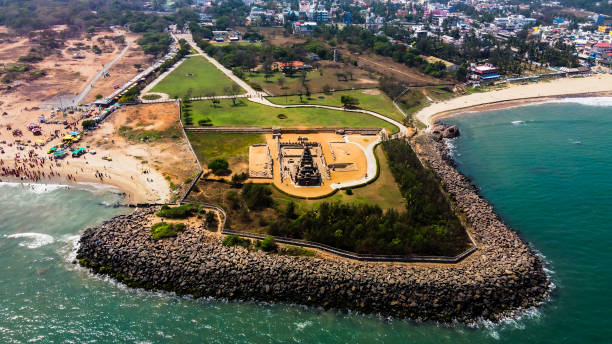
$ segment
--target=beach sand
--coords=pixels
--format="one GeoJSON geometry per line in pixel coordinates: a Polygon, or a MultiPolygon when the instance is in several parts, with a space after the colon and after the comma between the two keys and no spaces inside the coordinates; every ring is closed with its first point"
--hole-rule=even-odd
{"type": "Polygon", "coordinates": [[[612,74],[598,74],[587,77],[573,78],[564,78],[523,85],[510,85],[509,87],[487,92],[471,94],[436,103],[422,109],[414,117],[431,128],[434,122],[445,117],[468,111],[481,111],[507,107],[521,105],[528,103],[544,101],[569,96],[603,96],[612,95],[612,74]]]}

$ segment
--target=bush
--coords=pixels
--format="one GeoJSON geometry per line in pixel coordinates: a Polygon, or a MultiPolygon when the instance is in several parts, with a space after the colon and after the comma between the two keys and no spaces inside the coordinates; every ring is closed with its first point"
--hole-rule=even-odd
{"type": "Polygon", "coordinates": [[[151,233],[154,240],[159,240],[163,238],[171,237],[176,236],[177,233],[183,231],[185,228],[185,224],[182,223],[172,224],[165,222],[160,222],[155,224],[151,228],[151,233]]]}
{"type": "Polygon", "coordinates": [[[90,129],[96,126],[96,122],[92,120],[84,120],[82,123],[83,129],[86,130],[90,129]]]}
{"type": "Polygon", "coordinates": [[[258,210],[266,208],[272,206],[273,200],[271,197],[272,192],[267,185],[248,183],[243,186],[242,196],[246,203],[249,209],[254,210],[258,210]]]}
{"type": "Polygon", "coordinates": [[[205,217],[208,230],[216,232],[217,231],[218,221],[216,216],[214,212],[212,211],[210,211],[206,213],[206,217],[205,217]]]}
{"type": "Polygon", "coordinates": [[[353,192],[351,188],[349,188],[345,190],[346,194],[349,195],[353,195],[353,192]]]}
{"type": "Polygon", "coordinates": [[[234,174],[231,179],[231,181],[230,183],[232,187],[239,187],[244,181],[248,179],[249,175],[245,172],[241,172],[243,173],[234,174]]]}
{"type": "Polygon", "coordinates": [[[102,99],[103,97],[103,95],[98,93],[98,94],[95,95],[95,99],[102,99]]]}
{"type": "Polygon", "coordinates": [[[224,173],[228,171],[229,164],[228,163],[225,159],[219,158],[217,158],[208,163],[208,167],[215,175],[219,175],[224,173]]]}
{"type": "Polygon", "coordinates": [[[278,246],[275,240],[272,236],[268,236],[262,241],[260,246],[263,251],[268,252],[276,252],[278,248],[278,246]]]}
{"type": "Polygon", "coordinates": [[[174,207],[170,207],[167,205],[163,205],[160,211],[155,214],[159,217],[173,219],[184,219],[192,216],[202,211],[202,209],[200,206],[193,204],[189,203],[178,206],[174,207]]]}
{"type": "Polygon", "coordinates": [[[236,235],[229,235],[222,241],[222,245],[231,247],[236,246],[241,246],[247,248],[250,246],[250,241],[251,240],[242,238],[236,235]]]}

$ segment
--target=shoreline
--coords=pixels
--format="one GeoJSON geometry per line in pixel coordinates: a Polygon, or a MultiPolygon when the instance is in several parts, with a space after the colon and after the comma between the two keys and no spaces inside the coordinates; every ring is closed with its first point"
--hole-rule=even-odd
{"type": "Polygon", "coordinates": [[[526,85],[511,85],[506,88],[480,93],[475,93],[432,104],[418,111],[413,117],[427,126],[426,130],[430,130],[436,122],[444,118],[472,112],[482,112],[551,101],[563,99],[577,98],[612,97],[612,75],[605,74],[581,78],[566,78],[526,85]]]}
{"type": "Polygon", "coordinates": [[[463,261],[452,265],[428,264],[393,264],[360,262],[337,257],[333,259],[280,256],[249,252],[244,248],[223,246],[218,235],[206,231],[189,229],[176,237],[154,242],[149,233],[146,220],[156,208],[138,208],[132,214],[118,216],[96,227],[87,229],[81,237],[78,253],[79,263],[97,273],[107,275],[132,287],[175,292],[179,295],[189,294],[198,297],[209,296],[228,299],[291,303],[409,319],[416,321],[432,320],[447,323],[455,322],[472,323],[480,319],[496,321],[542,304],[549,296],[551,284],[544,270],[544,264],[535,251],[501,220],[491,205],[478,194],[478,189],[463,175],[456,170],[445,145],[426,136],[420,140],[421,156],[440,177],[459,208],[470,224],[469,232],[478,243],[479,249],[463,261]]]}

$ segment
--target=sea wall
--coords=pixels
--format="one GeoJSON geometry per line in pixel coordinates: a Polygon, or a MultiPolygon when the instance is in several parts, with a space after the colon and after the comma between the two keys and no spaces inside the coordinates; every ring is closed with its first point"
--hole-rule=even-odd
{"type": "Polygon", "coordinates": [[[78,255],[81,263],[96,272],[109,274],[131,286],[174,291],[181,294],[267,301],[277,301],[378,314],[417,320],[470,321],[479,318],[494,320],[513,311],[539,304],[546,296],[549,284],[539,259],[529,247],[517,234],[506,226],[488,203],[478,195],[477,190],[466,177],[457,172],[442,143],[423,137],[421,157],[440,175],[447,189],[472,225],[470,232],[480,247],[476,252],[458,264],[400,264],[359,262],[341,258],[333,259],[282,256],[248,252],[245,248],[222,246],[219,237],[204,230],[192,228],[174,237],[154,242],[144,223],[147,216],[154,212],[156,208],[138,208],[132,214],[119,216],[96,227],[86,230],[80,240],[78,255]]]}

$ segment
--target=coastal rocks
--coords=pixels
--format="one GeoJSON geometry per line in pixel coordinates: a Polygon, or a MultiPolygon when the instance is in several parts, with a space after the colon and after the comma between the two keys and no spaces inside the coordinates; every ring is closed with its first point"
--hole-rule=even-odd
{"type": "Polygon", "coordinates": [[[546,297],[549,283],[542,267],[542,262],[519,236],[504,224],[491,205],[479,196],[476,187],[455,169],[443,143],[422,136],[420,145],[421,157],[442,179],[445,187],[470,224],[470,234],[478,244],[478,250],[458,264],[385,264],[354,261],[340,258],[334,259],[295,257],[250,252],[243,248],[223,246],[219,237],[202,230],[186,230],[175,237],[157,241],[152,239],[146,224],[146,218],[155,212],[155,208],[138,208],[131,214],[118,216],[96,227],[87,229],[81,238],[78,253],[79,263],[98,273],[107,274],[132,287],[173,291],[179,294],[190,294],[196,297],[209,296],[232,299],[290,302],[299,304],[385,315],[416,320],[461,321],[468,322],[481,318],[495,320],[515,310],[537,305],[546,297]]]}
{"type": "Polygon", "coordinates": [[[432,133],[433,137],[437,140],[441,140],[443,138],[454,138],[460,135],[459,129],[454,125],[450,126],[443,124],[436,124],[433,128],[432,133]]]}

